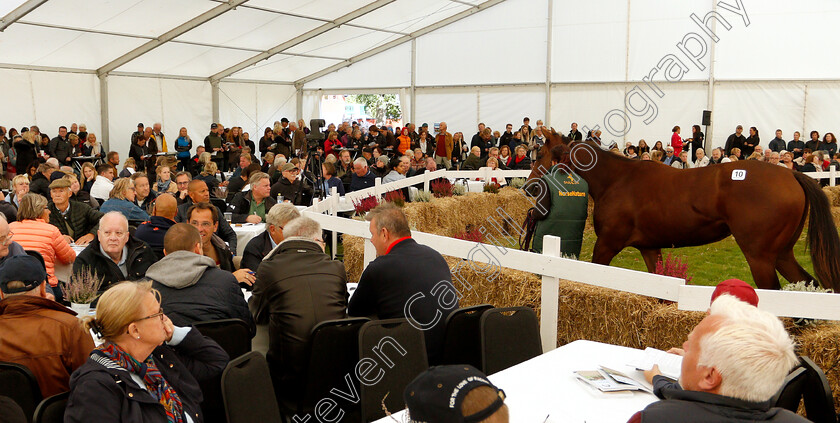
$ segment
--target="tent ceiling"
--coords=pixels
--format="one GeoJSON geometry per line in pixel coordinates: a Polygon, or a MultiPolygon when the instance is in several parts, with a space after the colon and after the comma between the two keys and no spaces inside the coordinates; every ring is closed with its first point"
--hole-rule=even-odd
{"type": "Polygon", "coordinates": [[[0,4],[0,17],[6,17],[21,5],[35,7],[0,33],[0,62],[10,67],[69,68],[103,73],[126,72],[163,76],[260,80],[289,83],[380,47],[481,4],[485,0],[249,0],[229,10],[231,2],[222,0],[41,0],[2,0],[0,4]]]}

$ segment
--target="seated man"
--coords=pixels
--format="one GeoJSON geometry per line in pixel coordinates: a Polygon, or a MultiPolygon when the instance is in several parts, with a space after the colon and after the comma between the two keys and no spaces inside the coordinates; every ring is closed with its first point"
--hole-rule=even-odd
{"type": "Polygon", "coordinates": [[[469,365],[434,366],[419,375],[405,388],[404,400],[412,421],[420,421],[441,423],[454,422],[508,423],[509,419],[508,407],[504,403],[505,393],[490,382],[482,372],[469,365]]]}
{"type": "Polygon", "coordinates": [[[79,245],[86,245],[92,241],[98,228],[99,221],[103,214],[84,203],[70,200],[72,193],[70,188],[71,182],[65,178],[54,180],[49,186],[52,200],[48,206],[50,211],[49,218],[49,223],[57,227],[68,243],[75,243],[79,245]]]}
{"type": "Polygon", "coordinates": [[[124,215],[117,211],[105,213],[100,222],[96,237],[77,257],[73,266],[73,274],[77,274],[84,269],[88,269],[92,272],[96,272],[97,276],[104,279],[99,292],[104,292],[111,284],[127,280],[136,280],[144,277],[149,266],[155,262],[157,258],[151,248],[145,243],[131,236],[128,230],[128,221],[124,215]]]}
{"type": "Polygon", "coordinates": [[[232,258],[232,253],[223,240],[214,233],[218,230],[220,213],[216,207],[206,202],[192,204],[187,213],[189,223],[198,229],[202,241],[203,255],[213,259],[215,264],[221,269],[231,273],[242,286],[247,288],[253,285],[255,278],[254,273],[248,268],[241,268],[236,271],[232,258]]]}
{"type": "Polygon", "coordinates": [[[31,370],[37,380],[44,398],[69,390],[69,379],[72,372],[85,363],[94,347],[90,334],[82,328],[75,312],[60,304],[46,298],[45,282],[47,275],[44,267],[38,259],[26,254],[8,257],[0,268],[0,331],[2,338],[0,345],[0,361],[14,362],[25,366],[31,370]]]}
{"type": "Polygon", "coordinates": [[[476,170],[482,167],[481,152],[481,148],[478,146],[472,146],[470,154],[468,157],[463,163],[461,167],[463,169],[476,170]]]}
{"type": "Polygon", "coordinates": [[[653,403],[631,417],[629,422],[755,422],[759,421],[802,422],[808,421],[785,409],[771,407],[769,400],[778,392],[788,373],[797,363],[793,342],[779,319],[770,313],[758,309],[729,295],[722,295],[713,302],[709,314],[692,330],[683,346],[685,353],[682,363],[680,382],[682,389],[662,389],[664,400],[653,403]]]}
{"type": "Polygon", "coordinates": [[[49,198],[49,185],[51,176],[54,171],[57,170],[57,166],[54,166],[50,163],[42,163],[37,167],[37,172],[32,179],[29,191],[44,196],[45,198],[49,198]]]}
{"type": "Polygon", "coordinates": [[[131,177],[135,190],[135,196],[133,203],[143,210],[148,212],[150,208],[149,206],[153,203],[158,195],[158,193],[151,189],[149,178],[145,172],[135,172],[131,177]]]}
{"type": "Polygon", "coordinates": [[[271,195],[271,187],[270,178],[268,174],[261,172],[255,172],[249,177],[250,190],[246,192],[242,192],[234,196],[231,206],[233,209],[231,223],[262,223],[266,221],[266,216],[268,212],[277,202],[271,195]]]}
{"type": "Polygon", "coordinates": [[[138,226],[135,232],[135,237],[149,245],[155,253],[158,260],[164,257],[164,238],[168,229],[177,223],[174,220],[177,213],[177,201],[173,195],[169,193],[165,193],[160,195],[152,205],[152,215],[149,221],[138,226]]]}
{"type": "Polygon", "coordinates": [[[287,223],[283,231],[285,239],[260,265],[250,307],[258,324],[269,324],[269,350],[267,355],[274,383],[279,397],[293,401],[299,396],[305,381],[305,371],[308,362],[307,349],[310,334],[315,325],[322,321],[344,318],[347,304],[346,276],[344,266],[341,262],[332,260],[325,254],[320,225],[310,218],[300,217],[287,223]]]}
{"type": "Polygon", "coordinates": [[[352,316],[375,316],[380,319],[407,318],[413,326],[424,331],[428,358],[431,365],[439,363],[442,352],[446,318],[451,311],[458,308],[458,301],[449,266],[440,254],[428,246],[421,245],[412,239],[407,220],[401,208],[389,202],[372,209],[365,217],[370,222],[371,241],[377,251],[377,258],[371,262],[361,275],[358,286],[348,306],[348,314],[352,316]]]}
{"type": "MultiPolygon", "coordinates": [[[[188,185],[188,196],[183,203],[178,205],[178,210],[175,221],[179,223],[189,223],[187,212],[193,204],[201,202],[210,202],[210,193],[206,183],[201,180],[191,180],[188,185]]],[[[237,250],[237,235],[228,222],[224,219],[219,219],[218,224],[217,236],[225,243],[229,246],[234,255],[237,250]]],[[[224,216],[224,212],[216,207],[218,216],[224,216]]]]}
{"type": "Polygon", "coordinates": [[[300,171],[299,167],[292,163],[286,163],[280,168],[282,175],[280,179],[271,187],[270,196],[276,199],[278,194],[283,196],[283,200],[291,202],[295,205],[306,205],[306,199],[311,197],[311,187],[299,177],[300,171]]]}
{"type": "Polygon", "coordinates": [[[110,197],[110,193],[114,186],[113,180],[115,176],[115,168],[107,164],[103,164],[96,168],[98,175],[95,179],[90,191],[91,196],[98,200],[100,204],[102,203],[110,197]]]}
{"type": "Polygon", "coordinates": [[[300,212],[291,204],[286,202],[273,206],[268,212],[266,216],[266,226],[265,231],[251,239],[246,246],[242,255],[241,267],[252,269],[258,269],[264,257],[270,253],[276,246],[284,240],[283,233],[283,229],[286,224],[293,219],[300,217],[300,212]]]}
{"type": "Polygon", "coordinates": [[[186,171],[180,171],[175,175],[174,180],[175,180],[178,192],[176,194],[176,198],[179,205],[183,204],[188,198],[189,189],[188,191],[189,184],[192,180],[192,177],[190,173],[186,171]]]}
{"type": "Polygon", "coordinates": [[[153,280],[153,287],[161,293],[161,307],[176,326],[189,326],[195,322],[234,318],[243,319],[251,329],[251,337],[255,335],[256,327],[241,290],[231,273],[219,269],[211,259],[203,255],[201,238],[197,228],[185,223],[177,223],[166,232],[164,239],[165,258],[150,266],[146,273],[146,277],[153,280]]]}
{"type": "Polygon", "coordinates": [[[369,170],[368,162],[364,157],[359,157],[353,163],[353,172],[349,188],[349,191],[356,191],[372,187],[375,185],[376,176],[369,170]]]}

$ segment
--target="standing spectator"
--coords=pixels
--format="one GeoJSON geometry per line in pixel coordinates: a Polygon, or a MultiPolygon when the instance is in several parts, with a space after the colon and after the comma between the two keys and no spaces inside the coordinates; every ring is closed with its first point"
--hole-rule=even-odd
{"type": "Polygon", "coordinates": [[[749,131],[749,135],[744,142],[740,157],[738,158],[744,159],[751,156],[756,150],[760,143],[759,132],[756,127],[750,127],[749,131]]]}
{"type": "Polygon", "coordinates": [[[670,146],[673,148],[675,156],[676,154],[678,157],[683,148],[683,142],[680,136],[681,130],[679,126],[675,126],[672,130],[672,134],[670,146]]]}
{"type": "Polygon", "coordinates": [[[25,174],[28,167],[36,158],[36,148],[34,142],[34,134],[32,131],[28,131],[12,138],[12,146],[16,153],[16,160],[14,164],[18,174],[25,174]]]}
{"type": "Polygon", "coordinates": [[[501,134],[500,138],[499,139],[499,146],[506,145],[510,146],[509,145],[511,141],[513,138],[512,124],[508,123],[505,128],[505,132],[501,134]]]}
{"type": "Polygon", "coordinates": [[[231,203],[232,211],[232,223],[264,223],[269,210],[278,202],[271,195],[271,188],[270,177],[265,173],[258,171],[252,171],[248,169],[250,190],[235,195],[231,203]]]}
{"type": "Polygon", "coordinates": [[[332,260],[325,254],[321,228],[317,222],[305,217],[299,217],[287,223],[283,231],[284,239],[263,261],[259,268],[250,307],[258,324],[269,324],[269,348],[267,356],[274,384],[280,397],[293,403],[301,396],[300,387],[305,380],[307,365],[309,361],[308,344],[312,329],[322,321],[345,318],[347,306],[346,274],[342,262],[332,260]]]}
{"type": "Polygon", "coordinates": [[[152,205],[150,220],[139,225],[135,233],[135,237],[149,245],[155,254],[158,260],[164,257],[164,237],[168,229],[174,225],[177,212],[177,202],[172,194],[165,193],[160,195],[152,205]]]}
{"type": "Polygon", "coordinates": [[[189,171],[193,168],[190,159],[190,152],[192,148],[192,143],[191,139],[187,133],[187,128],[182,127],[179,132],[179,136],[176,140],[175,148],[177,152],[176,156],[179,161],[177,171],[189,171]]]}
{"type": "Polygon", "coordinates": [[[266,216],[266,224],[265,231],[256,236],[249,241],[244,250],[242,256],[241,267],[252,269],[258,269],[265,256],[269,254],[276,246],[284,240],[283,229],[287,223],[293,219],[300,217],[300,213],[291,203],[282,203],[271,207],[266,216]]]}
{"type": "Polygon", "coordinates": [[[79,255],[73,266],[73,273],[76,274],[84,270],[88,270],[104,280],[99,292],[103,292],[113,284],[126,280],[137,280],[144,277],[149,266],[157,260],[155,254],[147,244],[132,236],[129,232],[128,221],[123,214],[113,211],[104,214],[100,221],[97,236],[79,255]]]}
{"type": "Polygon", "coordinates": [[[256,327],[241,290],[232,274],[218,268],[212,259],[203,255],[201,238],[197,228],[185,223],[178,223],[169,228],[164,237],[164,247],[165,257],[148,268],[145,276],[153,281],[153,287],[161,293],[161,308],[167,310],[167,315],[177,326],[189,326],[197,322],[225,319],[241,319],[248,325],[252,338],[256,333],[256,327]]]}
{"type": "Polygon", "coordinates": [[[425,156],[434,158],[435,149],[434,141],[429,137],[428,131],[425,127],[420,129],[418,136],[417,141],[414,147],[421,149],[425,156]]]}
{"type": "Polygon", "coordinates": [[[782,137],[782,130],[778,128],[775,132],[775,138],[768,143],[768,148],[774,152],[779,153],[786,148],[786,143],[782,137]]]}
{"type": "Polygon", "coordinates": [[[151,155],[147,146],[147,140],[144,135],[140,135],[137,139],[135,144],[131,145],[129,153],[129,157],[133,158],[136,164],[136,171],[145,171],[147,162],[151,155]]]}
{"type": "Polygon", "coordinates": [[[453,153],[453,139],[451,134],[447,130],[447,126],[446,122],[440,122],[439,127],[439,131],[435,139],[435,144],[436,146],[434,155],[436,163],[441,166],[444,166],[448,171],[452,166],[451,158],[453,153]]]}
{"type": "Polygon", "coordinates": [[[827,132],[824,136],[823,141],[820,143],[819,148],[820,151],[825,151],[828,153],[829,157],[833,157],[836,152],[837,154],[837,141],[832,132],[827,132]]]}
{"type": "Polygon", "coordinates": [[[264,131],[264,135],[260,138],[259,143],[259,151],[262,159],[268,154],[273,148],[274,144],[274,134],[271,128],[266,127],[264,131]]]}
{"type": "Polygon", "coordinates": [[[805,148],[810,150],[811,152],[815,152],[819,150],[820,145],[819,132],[817,131],[811,131],[810,134],[811,139],[805,143],[805,148]]]}
{"type": "Polygon", "coordinates": [[[132,145],[136,143],[137,139],[144,134],[145,130],[143,129],[145,128],[143,123],[138,123],[137,128],[137,129],[131,136],[131,143],[132,145]]]}
{"type": "Polygon", "coordinates": [[[793,134],[793,139],[788,143],[787,150],[793,153],[794,159],[800,158],[803,154],[805,146],[804,142],[800,140],[801,134],[797,131],[793,134]]]}
{"type": "Polygon", "coordinates": [[[230,358],[221,347],[194,328],[176,327],[162,311],[158,292],[151,288],[151,282],[121,283],[101,296],[95,318],[89,316],[83,319],[85,330],[92,329],[101,335],[105,342],[95,349],[86,363],[73,374],[70,383],[71,391],[64,414],[64,421],[68,423],[107,422],[202,422],[200,404],[202,397],[199,382],[212,380],[220,375],[230,358]]]}
{"type": "Polygon", "coordinates": [[[211,129],[209,133],[204,140],[204,146],[207,152],[211,153],[212,161],[215,162],[219,169],[224,169],[225,164],[224,159],[224,151],[225,149],[224,140],[221,135],[223,132],[223,127],[222,127],[216,123],[212,123],[210,127],[211,129]]]}
{"type": "Polygon", "coordinates": [[[701,130],[699,125],[692,125],[692,137],[689,142],[691,143],[689,147],[684,146],[684,150],[685,149],[689,150],[689,157],[696,157],[696,153],[699,148],[704,148],[704,134],[701,130]]]}
{"type": "Polygon", "coordinates": [[[52,200],[48,205],[49,215],[49,223],[57,227],[68,243],[74,243],[81,246],[86,245],[92,241],[95,235],[102,213],[81,202],[70,200],[72,192],[70,188],[71,182],[66,178],[61,178],[52,182],[49,187],[52,200]]]}
{"type": "Polygon", "coordinates": [[[535,161],[539,152],[541,148],[545,145],[546,139],[542,131],[542,127],[539,126],[534,129],[534,135],[531,139],[528,148],[531,152],[530,157],[532,161],[535,161]]]}
{"type": "Polygon", "coordinates": [[[36,258],[24,254],[7,258],[0,270],[0,331],[3,335],[3,341],[0,345],[0,360],[20,364],[27,367],[37,379],[41,393],[44,398],[69,390],[70,375],[86,361],[94,346],[91,336],[80,324],[75,312],[56,302],[46,298],[45,282],[47,278],[44,268],[36,258]]]}
{"type": "Polygon", "coordinates": [[[746,140],[746,138],[742,135],[743,127],[742,125],[737,125],[735,132],[728,137],[724,149],[724,156],[729,156],[732,154],[731,151],[734,148],[742,149],[746,140]]]}
{"type": "Polygon", "coordinates": [[[409,135],[409,129],[405,127],[401,129],[400,135],[397,139],[398,146],[397,147],[397,151],[399,155],[403,155],[410,150],[411,145],[412,141],[409,135]]]}
{"type": "Polygon", "coordinates": [[[154,123],[153,128],[152,134],[150,139],[154,140],[158,147],[158,151],[163,153],[167,153],[169,151],[165,136],[162,132],[162,127],[160,123],[154,123]]]}
{"type": "Polygon", "coordinates": [[[69,141],[67,138],[67,128],[64,126],[59,127],[58,135],[49,142],[48,149],[48,154],[52,157],[56,157],[60,165],[66,164],[70,164],[71,150],[69,141]]]}
{"type": "Polygon", "coordinates": [[[55,296],[57,302],[62,299],[55,270],[55,261],[65,264],[73,263],[76,259],[76,254],[57,227],[48,223],[50,212],[47,207],[48,203],[45,197],[30,193],[22,197],[18,211],[17,221],[9,224],[13,240],[26,250],[33,250],[39,252],[43,258],[48,276],[47,292],[55,296]]]}
{"type": "Polygon", "coordinates": [[[487,138],[484,133],[487,128],[484,123],[478,123],[478,132],[471,137],[470,147],[471,152],[473,147],[479,147],[481,157],[485,157],[490,146],[487,145],[487,138]]]}
{"type": "Polygon", "coordinates": [[[416,328],[419,323],[424,329],[425,343],[430,364],[435,365],[439,362],[442,351],[445,327],[443,323],[450,312],[458,307],[457,295],[452,295],[451,303],[432,301],[410,301],[420,292],[428,297],[443,298],[441,291],[450,290],[454,294],[455,290],[451,283],[452,277],[447,263],[439,253],[429,247],[421,245],[411,238],[411,232],[402,209],[390,203],[385,203],[368,212],[366,218],[370,223],[371,240],[377,252],[377,258],[370,263],[361,276],[358,287],[348,305],[348,314],[352,316],[376,316],[380,319],[408,318],[416,328]],[[433,289],[438,295],[430,294],[433,289]]]}

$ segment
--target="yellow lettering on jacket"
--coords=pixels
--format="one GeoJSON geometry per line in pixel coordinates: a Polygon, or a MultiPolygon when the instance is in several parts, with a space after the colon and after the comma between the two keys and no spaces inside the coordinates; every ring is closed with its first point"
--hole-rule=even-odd
{"type": "Polygon", "coordinates": [[[564,197],[585,197],[587,193],[576,191],[569,191],[571,192],[563,191],[558,191],[559,196],[564,197]]]}

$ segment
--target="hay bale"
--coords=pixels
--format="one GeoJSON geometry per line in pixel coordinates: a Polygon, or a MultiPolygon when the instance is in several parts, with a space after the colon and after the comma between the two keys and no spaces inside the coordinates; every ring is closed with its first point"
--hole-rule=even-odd
{"type": "Polygon", "coordinates": [[[645,316],[642,328],[643,346],[657,348],[666,351],[673,347],[680,347],[687,338],[689,333],[705,316],[704,312],[678,310],[676,304],[661,304],[651,309],[649,313],[645,316]]]}
{"type": "Polygon", "coordinates": [[[342,238],[343,240],[343,252],[345,269],[348,282],[358,282],[360,278],[363,269],[364,255],[364,242],[363,238],[344,234],[342,238]]]}
{"type": "Polygon", "coordinates": [[[840,207],[840,185],[835,187],[823,187],[823,191],[826,195],[828,197],[829,203],[832,207],[840,207]]]}
{"type": "Polygon", "coordinates": [[[804,329],[795,337],[798,343],[798,354],[808,356],[825,372],[834,396],[835,407],[840,411],[840,323],[834,322],[815,325],[817,326],[804,329]]]}

